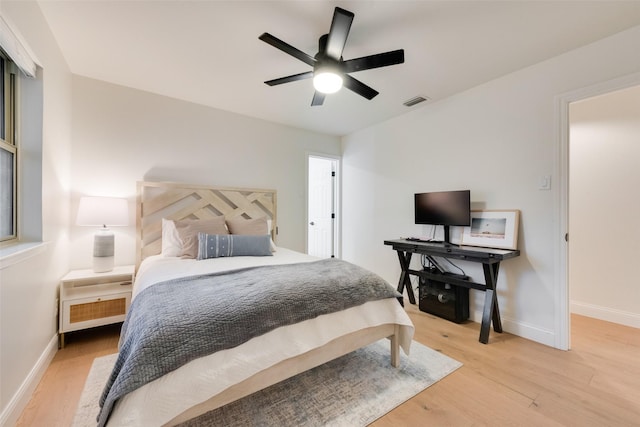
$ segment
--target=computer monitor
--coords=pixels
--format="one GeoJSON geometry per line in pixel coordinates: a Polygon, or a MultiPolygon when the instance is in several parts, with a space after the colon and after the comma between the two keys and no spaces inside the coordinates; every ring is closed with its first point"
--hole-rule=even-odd
{"type": "Polygon", "coordinates": [[[415,224],[423,224],[440,225],[444,226],[444,242],[450,245],[450,237],[449,226],[470,226],[470,190],[460,190],[458,191],[447,191],[420,193],[415,193],[415,224]]]}

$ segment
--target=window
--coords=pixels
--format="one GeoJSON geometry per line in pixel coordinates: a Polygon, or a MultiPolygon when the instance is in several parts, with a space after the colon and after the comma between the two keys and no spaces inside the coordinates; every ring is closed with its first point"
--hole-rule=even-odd
{"type": "Polygon", "coordinates": [[[0,107],[0,243],[17,239],[17,167],[18,145],[16,139],[16,114],[17,80],[15,64],[9,60],[5,54],[0,51],[0,66],[3,76],[0,85],[0,93],[2,100],[0,107]]]}

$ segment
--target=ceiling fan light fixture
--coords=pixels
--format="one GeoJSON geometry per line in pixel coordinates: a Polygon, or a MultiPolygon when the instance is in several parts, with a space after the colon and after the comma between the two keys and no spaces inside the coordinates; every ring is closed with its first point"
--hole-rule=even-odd
{"type": "Polygon", "coordinates": [[[325,94],[337,93],[344,84],[347,89],[369,100],[373,99],[379,94],[376,90],[351,76],[350,73],[404,63],[404,50],[402,49],[346,60],[342,56],[354,16],[353,12],[348,11],[339,7],[335,7],[330,29],[328,33],[321,36],[318,42],[318,52],[312,56],[275,37],[268,33],[263,33],[259,39],[308,65],[314,70],[266,81],[265,84],[272,86],[296,81],[313,77],[314,91],[311,107],[323,105],[325,94]]]}
{"type": "Polygon", "coordinates": [[[336,92],[340,90],[343,85],[343,81],[342,77],[334,72],[324,70],[314,73],[313,83],[316,91],[326,94],[331,94],[336,92]]]}

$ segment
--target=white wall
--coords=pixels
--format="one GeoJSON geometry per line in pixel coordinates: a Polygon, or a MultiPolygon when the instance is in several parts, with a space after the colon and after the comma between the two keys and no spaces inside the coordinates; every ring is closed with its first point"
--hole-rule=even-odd
{"type": "MultiPolygon", "coordinates": [[[[343,257],[371,269],[395,284],[400,272],[397,257],[382,241],[408,235],[425,234],[426,230],[413,224],[412,194],[419,191],[470,189],[475,208],[498,209],[521,209],[520,242],[521,257],[502,263],[498,283],[498,296],[505,330],[550,345],[555,345],[558,332],[557,307],[563,302],[557,300],[558,255],[561,236],[553,234],[560,208],[556,200],[559,193],[558,176],[554,176],[559,148],[557,97],[567,92],[640,71],[640,26],[487,83],[447,99],[425,106],[410,113],[350,135],[343,140],[343,257]],[[552,191],[538,190],[539,177],[552,175],[552,191]]],[[[471,307],[474,319],[479,321],[483,294],[475,292],[471,307]]],[[[476,281],[483,281],[481,270],[476,266],[459,262],[476,281]]]]}
{"type": "Polygon", "coordinates": [[[640,328],[640,288],[633,272],[635,264],[640,256],[640,192],[638,185],[640,178],[640,86],[631,88],[570,104],[571,132],[570,136],[569,227],[570,240],[569,265],[571,308],[573,312],[640,328]]]}
{"type": "MultiPolygon", "coordinates": [[[[118,196],[130,199],[132,226],[113,228],[116,237],[115,264],[132,264],[135,260],[134,220],[136,180],[156,180],[235,187],[272,188],[278,190],[278,233],[277,244],[301,251],[305,251],[306,213],[306,152],[340,155],[341,146],[338,138],[292,128],[166,97],[82,77],[73,76],[73,123],[71,215],[74,222],[79,197],[85,195],[118,196]]],[[[84,227],[71,226],[71,268],[87,268],[91,266],[92,237],[94,230],[84,227]]]]}
{"type": "Polygon", "coordinates": [[[21,2],[3,1],[0,5],[0,12],[21,36],[39,60],[43,68],[42,81],[32,85],[30,97],[44,99],[44,104],[22,105],[34,114],[43,114],[42,132],[28,132],[29,148],[24,152],[22,161],[31,166],[36,165],[36,172],[23,179],[23,190],[39,195],[21,208],[32,210],[42,208],[42,220],[23,231],[23,235],[32,238],[41,236],[46,244],[37,251],[31,252],[32,256],[15,264],[9,264],[0,270],[0,425],[12,425],[29,399],[32,391],[57,348],[56,295],[59,278],[67,272],[69,254],[68,235],[71,120],[71,75],[36,2],[21,2]],[[38,137],[43,141],[37,145],[38,137]]]}

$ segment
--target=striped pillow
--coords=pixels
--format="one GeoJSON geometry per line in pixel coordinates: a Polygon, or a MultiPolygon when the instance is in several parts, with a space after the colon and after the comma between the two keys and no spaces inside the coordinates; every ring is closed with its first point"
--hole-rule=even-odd
{"type": "Polygon", "coordinates": [[[203,233],[198,233],[198,249],[197,260],[201,260],[210,258],[240,256],[272,256],[270,240],[270,235],[215,235],[203,233]]]}

